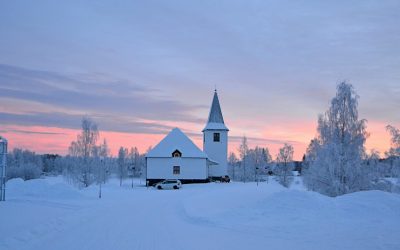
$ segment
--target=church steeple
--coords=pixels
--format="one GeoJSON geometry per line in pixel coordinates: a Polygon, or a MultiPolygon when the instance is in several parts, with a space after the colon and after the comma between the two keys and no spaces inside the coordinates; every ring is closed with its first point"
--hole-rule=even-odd
{"type": "Polygon", "coordinates": [[[208,119],[208,123],[212,122],[217,123],[224,123],[224,119],[223,118],[221,109],[218,97],[217,91],[215,90],[211,108],[210,111],[208,119]]]}
{"type": "Polygon", "coordinates": [[[213,129],[222,130],[227,130],[229,129],[225,126],[223,117],[221,109],[217,92],[217,90],[215,89],[211,107],[208,118],[207,124],[203,131],[206,130],[215,130],[213,129]]]}
{"type": "Polygon", "coordinates": [[[210,167],[208,174],[210,178],[220,178],[223,176],[227,175],[227,161],[228,139],[228,133],[229,129],[225,126],[223,117],[218,96],[216,88],[215,89],[211,107],[208,119],[206,126],[203,130],[203,151],[207,154],[208,158],[217,164],[210,167]]]}

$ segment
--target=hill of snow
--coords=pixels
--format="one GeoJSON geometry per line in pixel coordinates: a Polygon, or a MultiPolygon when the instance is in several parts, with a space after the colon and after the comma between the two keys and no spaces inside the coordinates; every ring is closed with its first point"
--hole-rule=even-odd
{"type": "Polygon", "coordinates": [[[219,183],[186,185],[180,190],[157,190],[139,185],[138,180],[133,190],[129,188],[129,180],[124,187],[119,187],[115,179],[103,187],[103,199],[97,199],[98,186],[94,186],[81,190],[76,189],[67,184],[60,178],[47,178],[24,182],[20,180],[10,180],[7,184],[7,201],[0,204],[0,249],[179,249],[364,249],[400,249],[400,195],[376,191],[360,192],[333,198],[306,191],[298,184],[289,189],[284,188],[275,182],[262,183],[258,186],[254,183],[237,183],[223,184],[219,183]]]}

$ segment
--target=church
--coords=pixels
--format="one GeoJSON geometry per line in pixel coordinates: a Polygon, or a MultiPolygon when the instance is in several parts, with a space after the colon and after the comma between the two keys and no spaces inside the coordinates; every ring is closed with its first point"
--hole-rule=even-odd
{"type": "Polygon", "coordinates": [[[146,184],[151,185],[166,179],[178,179],[183,183],[200,183],[220,179],[227,174],[228,129],[225,125],[218,96],[217,91],[215,90],[207,123],[205,127],[202,131],[203,135],[203,150],[197,147],[189,137],[178,128],[175,128],[151,150],[146,154],[146,184]]]}

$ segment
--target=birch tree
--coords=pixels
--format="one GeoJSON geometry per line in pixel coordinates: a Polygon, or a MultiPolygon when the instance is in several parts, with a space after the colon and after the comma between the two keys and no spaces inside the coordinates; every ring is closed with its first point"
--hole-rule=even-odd
{"type": "Polygon", "coordinates": [[[97,148],[96,144],[99,137],[99,133],[97,124],[88,117],[84,117],[81,124],[82,128],[81,133],[77,135],[77,140],[72,142],[69,148],[69,154],[77,158],[76,160],[81,163],[76,164],[74,171],[72,173],[77,181],[81,183],[84,187],[88,187],[94,180],[94,172],[93,168],[94,163],[91,157],[97,155],[97,148]]]}
{"type": "Polygon", "coordinates": [[[289,187],[291,183],[293,180],[292,174],[293,166],[293,158],[294,150],[292,145],[285,143],[283,147],[279,149],[279,153],[277,155],[276,160],[277,164],[274,172],[276,173],[279,183],[285,187],[289,187]]]}
{"type": "Polygon", "coordinates": [[[308,168],[304,177],[306,186],[311,189],[330,196],[336,196],[364,189],[368,186],[368,181],[362,170],[363,156],[365,155],[364,144],[368,135],[366,131],[366,120],[359,120],[358,115],[358,97],[352,85],[345,82],[338,84],[336,96],[332,99],[330,108],[324,115],[320,115],[318,121],[317,138],[315,138],[306,158],[309,159],[308,168]]]}

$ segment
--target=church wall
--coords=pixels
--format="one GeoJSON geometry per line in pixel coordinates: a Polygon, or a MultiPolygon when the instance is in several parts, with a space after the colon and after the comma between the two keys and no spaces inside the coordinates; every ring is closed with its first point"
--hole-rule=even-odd
{"type": "Polygon", "coordinates": [[[198,158],[186,158],[182,157],[178,158],[174,158],[147,158],[147,179],[195,179],[204,180],[208,178],[208,173],[206,159],[198,158]],[[173,166],[180,166],[180,174],[173,174],[173,166]]]}

